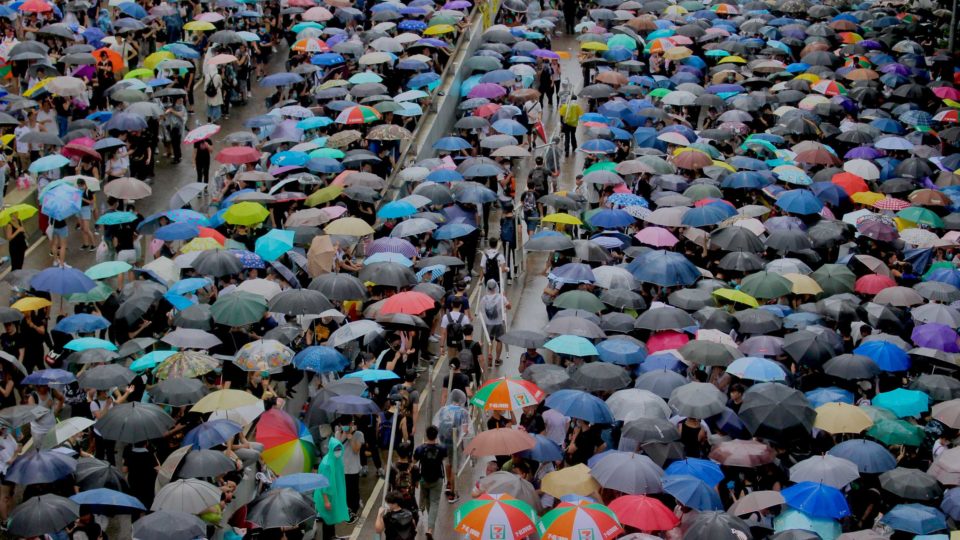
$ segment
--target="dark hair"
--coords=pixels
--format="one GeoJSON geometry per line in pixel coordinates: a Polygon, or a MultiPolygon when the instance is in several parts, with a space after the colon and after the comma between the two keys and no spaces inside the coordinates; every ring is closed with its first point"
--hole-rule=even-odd
{"type": "Polygon", "coordinates": [[[407,441],[403,441],[397,445],[396,449],[396,453],[399,458],[408,458],[412,455],[413,451],[413,446],[411,442],[407,441]]]}
{"type": "Polygon", "coordinates": [[[454,297],[451,302],[452,309],[453,308],[454,308],[458,309],[462,307],[462,299],[458,297],[454,297]]]}
{"type": "Polygon", "coordinates": [[[425,433],[427,440],[436,440],[439,434],[439,431],[436,425],[432,425],[427,428],[425,433]]]}
{"type": "Polygon", "coordinates": [[[729,391],[730,393],[735,392],[739,392],[737,393],[743,394],[746,390],[744,385],[740,383],[735,383],[730,386],[729,391]]]}
{"type": "Polygon", "coordinates": [[[409,371],[405,373],[404,380],[407,382],[412,382],[416,381],[417,375],[418,374],[414,371],[409,371]]]}
{"type": "Polygon", "coordinates": [[[390,491],[385,498],[385,502],[388,504],[400,504],[403,500],[402,495],[397,491],[390,491]]]}
{"type": "Polygon", "coordinates": [[[234,483],[239,485],[243,479],[243,475],[238,471],[229,471],[223,475],[223,482],[233,481],[234,483]]]}
{"type": "Polygon", "coordinates": [[[492,248],[497,248],[498,243],[498,239],[494,237],[489,239],[489,247],[492,248]]]}
{"type": "Polygon", "coordinates": [[[470,323],[463,325],[463,329],[464,335],[465,338],[469,337],[472,338],[474,331],[474,326],[470,323]]]}
{"type": "Polygon", "coordinates": [[[449,364],[450,369],[459,369],[461,365],[459,358],[454,357],[450,359],[449,364]]]}

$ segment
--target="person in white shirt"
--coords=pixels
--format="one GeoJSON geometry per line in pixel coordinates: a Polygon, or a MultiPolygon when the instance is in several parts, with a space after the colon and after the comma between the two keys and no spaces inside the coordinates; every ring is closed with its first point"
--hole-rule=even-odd
{"type": "Polygon", "coordinates": [[[547,408],[542,415],[545,425],[545,431],[541,434],[556,443],[562,447],[564,443],[569,426],[570,418],[556,410],[547,408]]]}
{"type": "MultiPolygon", "coordinates": [[[[15,459],[20,447],[16,440],[8,429],[4,426],[0,425],[0,479],[5,476],[10,465],[15,459]]],[[[0,520],[6,521],[13,506],[13,497],[14,485],[3,481],[0,485],[0,520]]]]}

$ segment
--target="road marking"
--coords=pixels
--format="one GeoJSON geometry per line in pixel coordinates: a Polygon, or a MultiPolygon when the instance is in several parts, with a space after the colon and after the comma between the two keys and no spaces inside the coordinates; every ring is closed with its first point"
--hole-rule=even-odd
{"type": "Polygon", "coordinates": [[[366,522],[372,510],[376,506],[376,502],[379,498],[379,491],[384,488],[384,479],[380,478],[375,485],[369,498],[363,509],[359,519],[358,519],[350,536],[350,540],[358,540],[366,522]]]}

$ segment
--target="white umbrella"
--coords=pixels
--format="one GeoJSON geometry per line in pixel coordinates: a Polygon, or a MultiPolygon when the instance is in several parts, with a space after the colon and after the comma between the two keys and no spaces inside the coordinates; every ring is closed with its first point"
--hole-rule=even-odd
{"type": "Polygon", "coordinates": [[[826,484],[841,490],[851,482],[859,478],[859,471],[856,464],[846,459],[830,455],[823,455],[809,458],[798,463],[790,468],[790,481],[795,482],[807,481],[826,484]]]}
{"type": "Polygon", "coordinates": [[[72,437],[82,432],[93,425],[95,421],[91,419],[80,417],[72,417],[57,424],[54,429],[48,432],[42,440],[42,448],[48,449],[53,448],[62,444],[72,437]]]}
{"type": "Polygon", "coordinates": [[[281,292],[280,286],[275,282],[260,278],[243,281],[236,289],[261,296],[267,300],[269,300],[281,292]]]}
{"type": "Polygon", "coordinates": [[[656,418],[669,419],[672,413],[666,402],[654,393],[647,390],[634,388],[617,391],[609,397],[606,402],[615,418],[626,422],[642,418],[656,418]]]}
{"type": "Polygon", "coordinates": [[[207,482],[194,479],[183,479],[170,482],[158,491],[151,507],[151,511],[164,510],[177,511],[196,515],[215,505],[219,502],[221,493],[217,487],[207,482]]]}
{"type": "Polygon", "coordinates": [[[880,176],[880,172],[876,165],[870,161],[863,159],[851,159],[853,160],[846,161],[843,166],[844,171],[854,174],[866,180],[877,180],[880,176]]]}

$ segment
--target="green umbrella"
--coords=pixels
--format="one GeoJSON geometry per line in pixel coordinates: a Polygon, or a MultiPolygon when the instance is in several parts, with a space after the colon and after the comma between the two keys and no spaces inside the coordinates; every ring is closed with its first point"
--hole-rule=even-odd
{"type": "Polygon", "coordinates": [[[903,420],[882,418],[876,421],[874,425],[867,431],[867,435],[881,442],[886,445],[895,445],[920,446],[924,440],[925,436],[925,432],[922,427],[903,420]]]}
{"type": "Polygon", "coordinates": [[[637,50],[638,46],[636,40],[629,36],[624,34],[618,34],[611,37],[607,42],[608,47],[612,48],[615,47],[622,47],[632,51],[637,50]]]}
{"type": "Polygon", "coordinates": [[[553,306],[563,309],[579,309],[593,313],[597,313],[603,311],[606,307],[602,301],[593,294],[586,291],[574,290],[559,295],[553,302],[553,306]]]}
{"type": "Polygon", "coordinates": [[[930,274],[931,274],[936,270],[943,268],[954,269],[955,267],[953,263],[949,261],[939,261],[941,262],[936,262],[931,265],[927,272],[923,275],[923,279],[926,280],[928,279],[930,274]]]}
{"type": "Polygon", "coordinates": [[[645,155],[637,158],[637,160],[653,170],[655,174],[661,175],[668,174],[672,174],[676,172],[676,168],[670,163],[660,156],[645,155]]]}
{"type": "Polygon", "coordinates": [[[89,268],[84,272],[87,277],[96,280],[105,279],[116,276],[129,271],[133,268],[131,265],[122,261],[106,261],[89,268]]]}
{"type": "Polygon", "coordinates": [[[439,15],[434,17],[429,20],[429,26],[442,25],[455,25],[459,23],[460,19],[459,17],[447,15],[439,15]]]}
{"type": "Polygon", "coordinates": [[[588,174],[592,172],[601,171],[605,171],[614,172],[617,164],[613,162],[609,161],[602,161],[596,163],[592,165],[584,171],[584,174],[588,174]]]}
{"type": "Polygon", "coordinates": [[[229,294],[219,297],[212,307],[211,311],[214,319],[217,323],[232,326],[242,326],[259,321],[267,309],[267,301],[261,296],[243,291],[235,291],[229,294]]]}
{"type": "Polygon", "coordinates": [[[776,298],[790,294],[792,290],[792,283],[787,279],[781,275],[765,271],[760,271],[744,278],[741,283],[740,290],[758,299],[769,299],[776,298]]]}
{"type": "Polygon", "coordinates": [[[847,266],[838,264],[824,264],[810,275],[821,287],[824,291],[824,295],[831,295],[849,292],[853,292],[856,279],[856,276],[847,266]]]}
{"type": "Polygon", "coordinates": [[[70,294],[66,296],[67,301],[74,303],[89,303],[105,301],[113,293],[113,289],[107,284],[99,281],[94,288],[87,292],[70,294]]]}
{"type": "Polygon", "coordinates": [[[898,212],[897,216],[907,221],[929,226],[935,228],[944,228],[944,223],[938,215],[929,209],[921,207],[913,206],[904,209],[898,212]]]}
{"type": "Polygon", "coordinates": [[[695,201],[706,199],[721,199],[723,195],[718,187],[708,184],[696,184],[684,190],[683,195],[695,201]]]}

